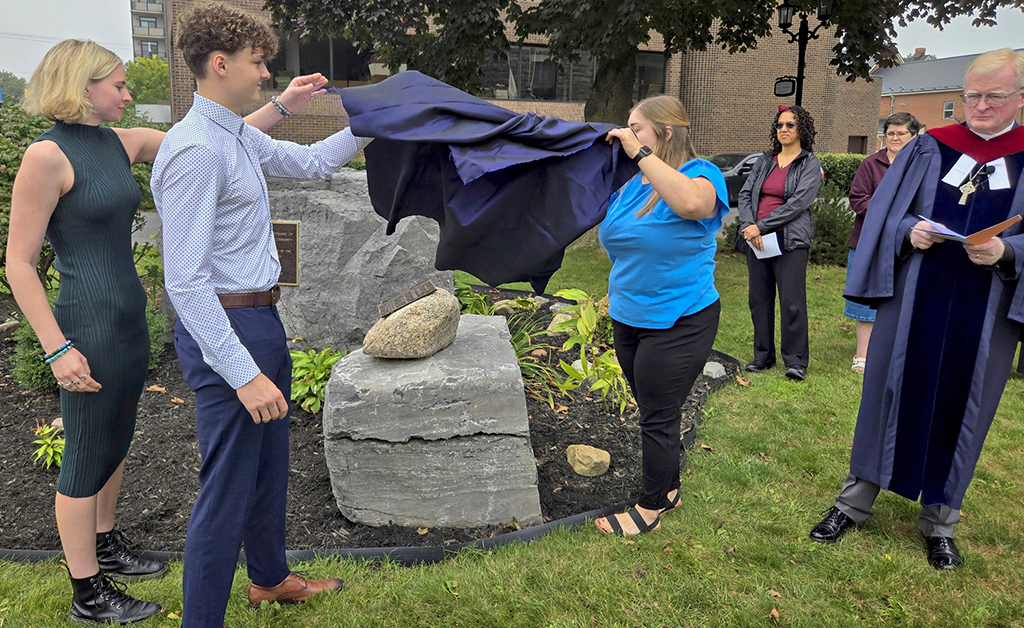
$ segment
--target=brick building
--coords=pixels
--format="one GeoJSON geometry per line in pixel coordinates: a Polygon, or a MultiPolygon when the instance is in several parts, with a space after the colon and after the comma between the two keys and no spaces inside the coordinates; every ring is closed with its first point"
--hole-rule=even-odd
{"type": "Polygon", "coordinates": [[[964,106],[960,98],[964,85],[964,77],[967,67],[980,53],[940,59],[907,62],[898,66],[876,70],[872,75],[876,80],[883,82],[878,112],[878,146],[880,147],[882,125],[887,117],[895,113],[904,112],[912,113],[927,129],[961,123],[964,119],[964,106]]]}
{"type": "MultiPolygon", "coordinates": [[[[659,93],[675,95],[684,103],[692,121],[692,139],[699,154],[768,149],[770,125],[779,104],[793,104],[793,98],[778,98],[773,95],[775,77],[795,74],[798,48],[777,31],[777,36],[760,40],[758,49],[733,56],[719,49],[665,56],[660,36],[655,35],[641,51],[634,95],[636,99],[659,93]]],[[[555,65],[548,57],[545,39],[536,36],[519,45],[514,45],[507,58],[484,66],[485,90],[480,96],[510,110],[581,121],[593,79],[594,61],[586,58],[565,68],[555,65]]],[[[803,103],[816,119],[816,152],[864,152],[874,145],[877,122],[875,113],[882,82],[845,82],[828,63],[836,39],[824,31],[819,39],[810,41],[807,48],[803,103]]],[[[276,87],[263,90],[261,107],[293,75],[319,71],[330,77],[333,85],[343,86],[383,80],[387,71],[380,65],[362,57],[343,41],[300,42],[294,38],[282,37],[281,53],[269,66],[276,87]]],[[[344,114],[332,99],[320,98],[297,115],[278,123],[271,131],[275,137],[306,143],[320,139],[346,125],[344,114]]],[[[172,118],[179,121],[190,107],[194,82],[178,50],[170,59],[172,118]]],[[[262,13],[263,0],[226,0],[231,4],[256,14],[262,13]]],[[[170,23],[194,0],[169,0],[170,23]]]]}

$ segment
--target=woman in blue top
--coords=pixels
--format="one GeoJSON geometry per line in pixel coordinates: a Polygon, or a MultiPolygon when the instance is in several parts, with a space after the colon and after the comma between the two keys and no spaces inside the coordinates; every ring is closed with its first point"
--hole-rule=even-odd
{"type": "Polygon", "coordinates": [[[716,234],[728,209],[726,184],[718,168],[697,157],[689,137],[689,120],[679,99],[663,95],[643,100],[631,111],[628,126],[608,132],[608,141],[619,140],[625,153],[639,164],[641,171],[610,198],[608,213],[599,228],[599,238],[613,264],[609,279],[609,314],[613,320],[614,342],[618,359],[639,407],[642,438],[643,475],[641,495],[634,509],[622,514],[600,518],[595,523],[603,533],[633,535],[660,528],[659,516],[679,505],[680,409],[709,355],[718,327],[720,304],[714,281],[716,234]]]}

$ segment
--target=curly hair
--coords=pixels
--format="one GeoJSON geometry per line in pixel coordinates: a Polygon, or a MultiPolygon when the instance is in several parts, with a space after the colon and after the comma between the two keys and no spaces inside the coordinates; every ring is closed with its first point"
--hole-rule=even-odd
{"type": "Polygon", "coordinates": [[[813,152],[814,139],[816,135],[814,124],[814,119],[808,111],[799,106],[791,105],[784,109],[780,109],[777,113],[771,125],[770,133],[771,147],[773,154],[779,154],[782,148],[777,136],[775,125],[783,112],[790,112],[795,117],[797,124],[797,129],[800,141],[801,147],[809,152],[813,152]]]}
{"type": "Polygon", "coordinates": [[[278,41],[269,24],[257,17],[222,3],[205,2],[196,4],[178,17],[176,44],[182,52],[186,64],[197,79],[205,79],[206,71],[205,63],[213,52],[220,51],[233,55],[249,46],[256,52],[262,52],[266,61],[277,55],[278,41]]]}

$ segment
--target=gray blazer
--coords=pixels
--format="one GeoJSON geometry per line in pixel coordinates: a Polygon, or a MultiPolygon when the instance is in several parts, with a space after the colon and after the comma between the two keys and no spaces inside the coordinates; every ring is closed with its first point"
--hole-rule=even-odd
{"type": "Polygon", "coordinates": [[[786,251],[810,247],[814,231],[811,207],[821,185],[821,166],[817,156],[803,149],[800,154],[788,168],[784,189],[784,204],[759,221],[756,218],[761,189],[765,180],[775,166],[772,151],[767,151],[756,161],[748,178],[738,194],[738,208],[739,228],[736,241],[736,250],[746,252],[748,245],[742,235],[742,230],[756,223],[762,234],[777,231],[781,232],[781,247],[786,251]]]}

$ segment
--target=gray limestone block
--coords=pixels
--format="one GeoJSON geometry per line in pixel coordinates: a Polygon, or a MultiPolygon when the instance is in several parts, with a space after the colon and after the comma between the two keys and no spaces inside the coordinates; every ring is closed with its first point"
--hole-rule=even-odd
{"type": "Polygon", "coordinates": [[[483,525],[509,523],[514,519],[528,526],[542,522],[537,485],[536,465],[528,438],[502,435],[476,435],[435,442],[416,440],[404,444],[375,441],[329,440],[325,449],[325,456],[331,476],[334,495],[340,510],[348,519],[370,525],[477,527],[483,525]]]}
{"type": "Polygon", "coordinates": [[[434,440],[480,434],[528,435],[527,411],[521,373],[509,339],[509,334],[504,317],[463,315],[455,339],[449,346],[429,357],[415,360],[394,360],[375,358],[356,350],[336,363],[327,386],[323,416],[324,434],[328,442],[342,438],[355,440],[372,439],[390,442],[406,442],[412,439],[434,440]]]}
{"type": "Polygon", "coordinates": [[[360,346],[366,333],[379,318],[378,305],[427,280],[444,289],[455,291],[451,271],[437,271],[433,265],[440,231],[435,221],[421,217],[406,218],[399,223],[393,235],[385,235],[387,222],[374,212],[368,195],[365,172],[343,168],[328,181],[301,181],[270,179],[268,185],[273,220],[299,221],[299,286],[282,288],[282,297],[278,307],[288,335],[301,337],[312,346],[344,348],[360,346]]]}

